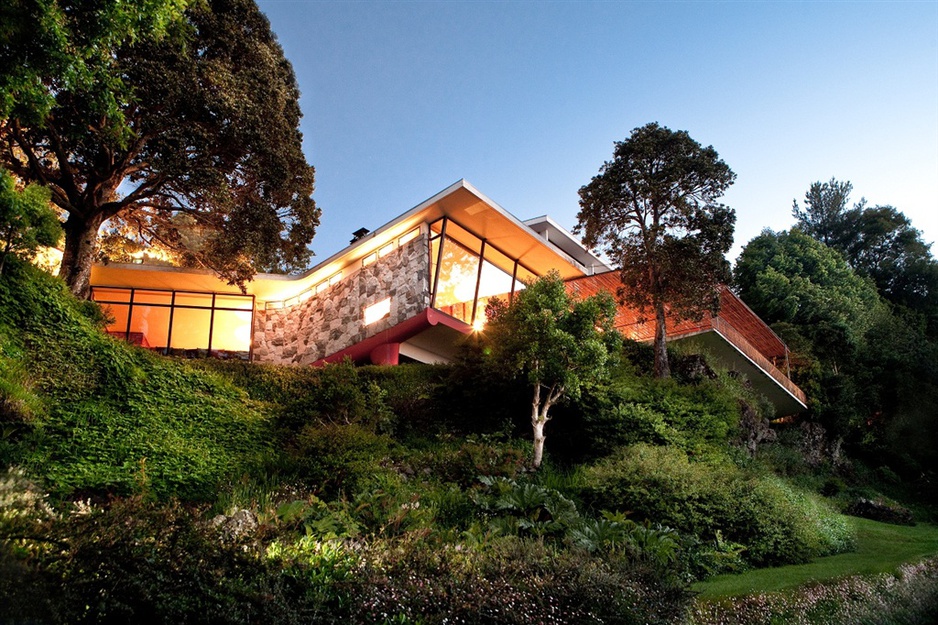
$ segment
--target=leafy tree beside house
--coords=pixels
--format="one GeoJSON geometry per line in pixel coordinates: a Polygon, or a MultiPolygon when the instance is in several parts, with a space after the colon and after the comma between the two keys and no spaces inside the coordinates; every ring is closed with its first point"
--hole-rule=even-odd
{"type": "Polygon", "coordinates": [[[591,182],[580,189],[580,209],[576,231],[583,233],[585,244],[603,251],[618,268],[623,286],[618,296],[644,314],[650,313],[655,321],[655,376],[666,379],[670,374],[666,346],[666,313],[678,318],[696,318],[718,306],[718,285],[728,280],[728,264],[724,257],[732,244],[736,212],[716,201],[734,181],[735,175],[711,146],[703,147],[683,131],[673,131],[654,122],[634,130],[626,141],[616,142],[613,160],[606,162],[591,182]]]}
{"type": "Polygon", "coordinates": [[[92,5],[76,0],[54,0],[44,3],[21,2],[4,8],[0,45],[0,164],[24,181],[41,183],[50,189],[53,203],[67,214],[62,275],[73,292],[83,296],[88,291],[91,265],[98,251],[98,232],[103,223],[115,219],[138,239],[174,252],[185,264],[209,267],[232,283],[242,283],[259,270],[287,270],[305,267],[312,252],[307,247],[318,225],[319,211],[312,199],[314,172],[301,151],[299,95],[293,71],[265,18],[252,0],[165,0],[139,4],[106,0],[92,5]],[[193,239],[180,232],[179,223],[193,224],[201,235],[193,239]]]}
{"type": "Polygon", "coordinates": [[[621,337],[614,327],[616,307],[613,297],[605,292],[580,300],[571,298],[560,275],[555,271],[526,286],[508,302],[498,299],[490,301],[486,309],[487,323],[483,332],[484,354],[490,366],[511,376],[524,378],[532,388],[531,417],[534,445],[533,465],[536,469],[542,462],[545,439],[545,427],[550,418],[549,410],[564,399],[578,397],[584,386],[602,381],[607,375],[609,366],[621,347],[621,337]]]}
{"type": "Polygon", "coordinates": [[[23,190],[17,190],[15,179],[7,172],[0,168],[0,275],[2,275],[8,255],[14,253],[29,256],[34,255],[39,246],[52,246],[58,243],[62,230],[58,217],[49,205],[50,195],[48,190],[36,184],[29,185],[23,190]]]}

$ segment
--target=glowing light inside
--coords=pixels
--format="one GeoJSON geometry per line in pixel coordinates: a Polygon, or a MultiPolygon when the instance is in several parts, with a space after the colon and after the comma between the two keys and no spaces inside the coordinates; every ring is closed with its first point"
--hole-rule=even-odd
{"type": "Polygon", "coordinates": [[[398,240],[398,245],[403,246],[407,243],[416,238],[419,234],[419,228],[415,228],[401,236],[398,240]]]}
{"type": "Polygon", "coordinates": [[[364,322],[365,326],[370,325],[390,315],[391,301],[390,297],[369,306],[365,307],[363,312],[364,322]]]}

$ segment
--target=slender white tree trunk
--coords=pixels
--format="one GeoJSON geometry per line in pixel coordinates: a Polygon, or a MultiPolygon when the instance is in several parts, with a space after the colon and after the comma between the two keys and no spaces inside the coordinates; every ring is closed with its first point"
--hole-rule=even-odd
{"type": "Polygon", "coordinates": [[[563,387],[554,386],[547,392],[547,396],[542,403],[541,396],[541,388],[539,384],[535,386],[532,404],[531,422],[533,430],[534,442],[534,448],[533,467],[536,469],[540,467],[543,457],[544,444],[546,439],[544,432],[545,425],[550,419],[548,414],[551,407],[559,400],[563,393],[563,387]]]}

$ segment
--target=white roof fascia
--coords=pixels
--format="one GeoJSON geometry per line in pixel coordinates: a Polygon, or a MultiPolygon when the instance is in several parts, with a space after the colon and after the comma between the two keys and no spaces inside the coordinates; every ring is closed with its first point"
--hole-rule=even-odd
{"type": "Polygon", "coordinates": [[[525,226],[535,231],[551,245],[559,249],[568,255],[574,258],[582,265],[590,269],[590,274],[608,271],[612,268],[587,248],[572,234],[547,215],[542,215],[523,222],[525,226]],[[545,237],[543,232],[547,233],[545,237]]]}

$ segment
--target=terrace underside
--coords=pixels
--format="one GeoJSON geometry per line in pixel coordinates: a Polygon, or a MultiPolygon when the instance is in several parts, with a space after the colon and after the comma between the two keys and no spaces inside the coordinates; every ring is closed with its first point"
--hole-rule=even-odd
{"type": "MultiPolygon", "coordinates": [[[[705,313],[700,320],[678,320],[670,316],[667,321],[667,335],[670,342],[692,343],[701,350],[712,355],[729,369],[743,376],[775,406],[776,416],[784,416],[803,412],[806,408],[806,397],[803,391],[789,379],[783,369],[787,370],[788,358],[787,346],[760,318],[726,287],[721,287],[720,310],[716,315],[705,313]]],[[[627,306],[619,306],[615,325],[626,338],[648,343],[654,339],[654,323],[645,319],[635,310],[627,306]]],[[[616,293],[621,284],[615,271],[568,281],[568,287],[573,294],[584,298],[603,290],[616,293]]]]}

